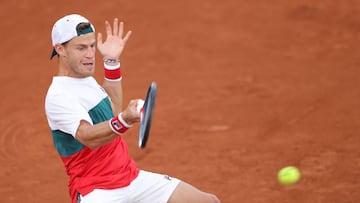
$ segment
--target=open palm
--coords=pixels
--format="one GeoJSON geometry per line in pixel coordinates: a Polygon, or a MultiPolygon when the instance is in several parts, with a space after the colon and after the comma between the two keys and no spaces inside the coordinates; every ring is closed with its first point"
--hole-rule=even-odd
{"type": "Polygon", "coordinates": [[[107,36],[105,41],[103,43],[103,38],[101,33],[98,33],[97,44],[98,49],[104,58],[119,59],[120,56],[125,46],[127,41],[131,35],[131,31],[128,31],[125,36],[123,36],[124,32],[124,26],[123,21],[119,23],[117,18],[115,18],[113,22],[113,29],[111,26],[109,22],[105,20],[105,24],[106,34],[107,36]]]}

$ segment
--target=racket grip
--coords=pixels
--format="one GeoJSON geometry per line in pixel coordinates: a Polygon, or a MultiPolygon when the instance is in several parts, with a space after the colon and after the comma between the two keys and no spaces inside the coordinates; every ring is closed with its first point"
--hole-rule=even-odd
{"type": "Polygon", "coordinates": [[[137,105],[136,109],[138,113],[140,113],[142,108],[143,108],[144,104],[144,100],[140,99],[137,100],[137,105]]]}

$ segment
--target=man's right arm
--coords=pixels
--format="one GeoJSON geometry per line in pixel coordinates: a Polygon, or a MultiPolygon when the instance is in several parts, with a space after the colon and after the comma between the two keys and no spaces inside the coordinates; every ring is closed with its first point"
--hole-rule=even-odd
{"type": "MultiPolygon", "coordinates": [[[[110,142],[118,136],[119,136],[119,133],[111,127],[111,120],[106,121],[93,125],[87,121],[81,120],[78,128],[76,134],[75,138],[81,143],[89,148],[94,149],[104,145],[110,142]]],[[[140,113],[136,110],[137,106],[137,100],[131,100],[127,108],[119,115],[113,118],[121,117],[122,122],[126,122],[126,125],[131,125],[140,121],[140,113]]]]}

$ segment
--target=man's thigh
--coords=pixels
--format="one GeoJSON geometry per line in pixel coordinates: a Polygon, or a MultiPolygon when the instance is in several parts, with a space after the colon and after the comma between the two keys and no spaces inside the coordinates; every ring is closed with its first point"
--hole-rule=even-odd
{"type": "Polygon", "coordinates": [[[200,203],[220,203],[220,201],[215,195],[208,193],[204,192],[185,182],[180,182],[179,184],[171,196],[168,202],[169,203],[193,202],[200,203]]]}

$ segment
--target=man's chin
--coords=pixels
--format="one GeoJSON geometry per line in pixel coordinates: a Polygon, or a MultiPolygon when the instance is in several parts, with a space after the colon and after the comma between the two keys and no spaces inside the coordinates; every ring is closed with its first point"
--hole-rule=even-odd
{"type": "Polygon", "coordinates": [[[85,71],[86,72],[88,73],[91,74],[89,73],[94,74],[95,72],[95,67],[93,66],[85,66],[83,67],[85,71]]]}

